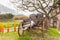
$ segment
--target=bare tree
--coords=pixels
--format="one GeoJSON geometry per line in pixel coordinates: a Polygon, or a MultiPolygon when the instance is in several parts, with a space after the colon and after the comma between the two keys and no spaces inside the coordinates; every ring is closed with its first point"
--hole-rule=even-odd
{"type": "Polygon", "coordinates": [[[33,12],[37,11],[35,12],[40,13],[44,15],[45,15],[45,16],[49,21],[49,18],[52,18],[59,14],[59,13],[58,11],[55,15],[51,16],[49,15],[51,15],[51,11],[56,9],[51,9],[56,7],[56,3],[60,0],[15,0],[11,2],[17,5],[15,5],[15,6],[20,9],[25,10],[30,10],[28,11],[33,12]],[[50,5],[51,4],[53,5],[50,5]],[[51,8],[51,6],[52,6],[52,7],[51,8]]]}
{"type": "Polygon", "coordinates": [[[35,12],[40,13],[44,15],[45,15],[45,20],[47,23],[47,30],[49,26],[50,19],[56,16],[60,13],[60,11],[55,13],[55,15],[51,15],[51,13],[54,9],[55,10],[56,7],[59,7],[58,1],[60,0],[20,0],[17,2],[13,2],[18,4],[17,7],[18,8],[24,10],[30,10],[28,11],[33,12],[37,11],[35,12]],[[20,2],[21,2],[21,3],[20,4],[20,2]],[[22,4],[22,5],[21,6],[21,4],[22,4]],[[52,5],[51,6],[51,4],[52,4],[52,5]]]}
{"type": "Polygon", "coordinates": [[[52,8],[57,7],[57,2],[60,0],[16,0],[18,1],[15,0],[10,2],[12,2],[13,3],[18,5],[14,5],[18,8],[24,10],[29,10],[31,12],[35,12],[40,13],[44,15],[45,15],[45,16],[49,21],[49,18],[52,18],[59,14],[60,12],[57,12],[55,15],[51,16],[51,11],[54,10],[56,10],[52,8]],[[51,6],[51,4],[52,4],[52,5],[51,6]]]}

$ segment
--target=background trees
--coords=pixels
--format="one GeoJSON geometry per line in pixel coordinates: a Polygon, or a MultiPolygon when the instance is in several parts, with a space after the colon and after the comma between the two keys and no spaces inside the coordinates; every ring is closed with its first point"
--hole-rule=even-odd
{"type": "Polygon", "coordinates": [[[0,14],[0,19],[3,20],[8,19],[12,19],[14,15],[13,15],[9,13],[10,14],[0,14]]]}

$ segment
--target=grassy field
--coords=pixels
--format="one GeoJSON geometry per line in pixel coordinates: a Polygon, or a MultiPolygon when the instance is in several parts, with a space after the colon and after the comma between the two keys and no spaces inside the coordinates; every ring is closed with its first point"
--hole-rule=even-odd
{"type": "Polygon", "coordinates": [[[24,36],[19,37],[18,34],[18,32],[14,32],[4,33],[0,33],[0,40],[39,40],[41,38],[35,37],[31,37],[31,36],[30,32],[25,31],[24,34],[24,36]]]}
{"type": "Polygon", "coordinates": [[[0,33],[0,40],[17,40],[18,36],[17,32],[11,32],[7,33],[0,33]]]}
{"type": "MultiPolygon", "coordinates": [[[[41,31],[39,30],[35,30],[28,32],[29,31],[24,31],[24,35],[19,37],[18,34],[18,32],[12,32],[4,33],[0,33],[0,40],[40,40],[40,35],[41,31]]],[[[60,38],[60,33],[58,33],[59,31],[57,29],[51,28],[47,31],[49,32],[45,34],[45,40],[55,40],[55,38],[53,37],[60,38]],[[51,38],[52,37],[54,38],[51,38]]]]}
{"type": "MultiPolygon", "coordinates": [[[[40,38],[32,35],[35,34],[40,34],[40,30],[38,33],[37,30],[34,32],[30,31],[30,32],[25,31],[24,34],[24,36],[19,37],[18,34],[18,32],[12,32],[4,33],[0,33],[0,40],[39,40],[40,38]]],[[[1,25],[3,23],[4,28],[5,28],[9,27],[7,26],[9,23],[10,27],[14,27],[14,22],[18,27],[19,22],[18,21],[15,21],[11,22],[0,22],[1,25]]]]}
{"type": "MultiPolygon", "coordinates": [[[[18,32],[12,32],[4,33],[0,33],[0,40],[40,40],[41,39],[40,36],[41,31],[39,30],[32,30],[34,31],[31,30],[30,32],[26,31],[24,31],[24,35],[19,37],[18,34],[18,32]]],[[[58,30],[54,28],[49,28],[48,32],[46,33],[45,34],[44,39],[47,40],[55,40],[54,36],[55,37],[58,38],[60,40],[59,37],[60,39],[60,32],[59,34],[60,30],[58,30]],[[52,37],[54,38],[51,38],[52,37]]],[[[7,24],[9,23],[10,27],[14,27],[14,23],[18,26],[19,21],[18,23],[18,21],[14,21],[12,22],[6,22],[2,24],[4,24],[4,28],[7,28],[7,24]]]]}

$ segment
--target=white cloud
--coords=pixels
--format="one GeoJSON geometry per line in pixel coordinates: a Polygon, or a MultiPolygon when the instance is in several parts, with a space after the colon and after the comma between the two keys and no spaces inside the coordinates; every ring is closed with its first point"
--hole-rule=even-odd
{"type": "MultiPolygon", "coordinates": [[[[0,4],[1,4],[5,6],[16,11],[17,12],[16,7],[9,1],[11,0],[0,0],[0,4]]],[[[19,11],[18,12],[18,13],[12,13],[16,15],[22,14],[27,15],[25,16],[32,14],[32,12],[28,12],[28,11],[25,12],[21,10],[19,11]]]]}
{"type": "Polygon", "coordinates": [[[9,8],[14,9],[16,9],[12,6],[14,5],[10,3],[9,0],[0,0],[0,4],[1,4],[9,8]]]}

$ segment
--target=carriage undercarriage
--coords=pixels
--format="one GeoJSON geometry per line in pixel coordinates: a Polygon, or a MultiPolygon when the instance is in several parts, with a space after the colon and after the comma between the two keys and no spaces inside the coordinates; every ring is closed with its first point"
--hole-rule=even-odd
{"type": "Polygon", "coordinates": [[[30,21],[27,22],[27,23],[23,20],[22,24],[21,24],[18,26],[18,35],[21,36],[24,34],[24,30],[26,30],[29,31],[33,29],[33,30],[36,30],[38,29],[41,30],[43,32],[46,31],[47,27],[46,27],[46,20],[45,20],[45,17],[42,17],[40,20],[39,19],[37,19],[38,20],[36,24],[34,24],[36,22],[35,20],[31,20],[31,18],[30,18],[30,21]],[[33,21],[31,22],[31,21],[33,21]],[[28,22],[30,22],[28,23],[28,22]],[[33,23],[31,24],[31,23],[33,23]],[[26,25],[26,24],[28,24],[26,25]],[[45,20],[45,21],[44,20],[45,20]],[[34,22],[35,21],[35,22],[34,22]],[[29,23],[30,23],[30,24],[29,23]],[[27,26],[28,25],[28,26],[27,26]],[[25,29],[24,29],[25,28],[25,29]]]}

